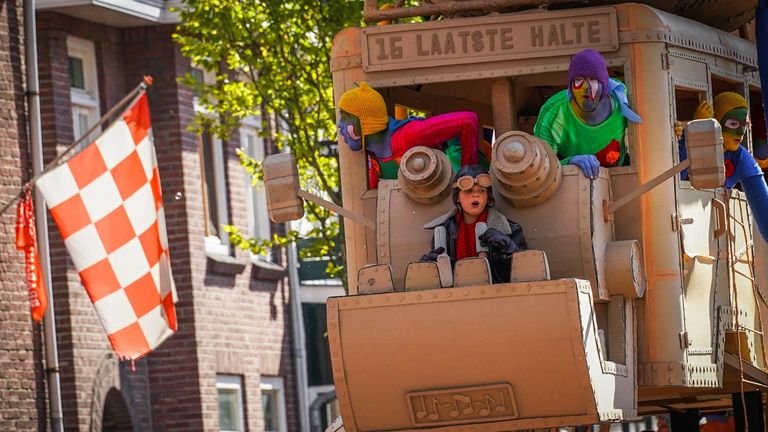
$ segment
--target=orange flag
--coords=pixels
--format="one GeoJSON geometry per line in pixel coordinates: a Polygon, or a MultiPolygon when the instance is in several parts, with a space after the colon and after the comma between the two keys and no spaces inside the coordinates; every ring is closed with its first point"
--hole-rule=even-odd
{"type": "Polygon", "coordinates": [[[16,234],[16,248],[24,253],[25,261],[25,272],[32,317],[36,321],[40,321],[44,315],[48,305],[47,295],[42,275],[42,270],[37,252],[37,245],[34,210],[34,204],[30,188],[26,188],[23,198],[20,199],[17,209],[16,234]]]}
{"type": "Polygon", "coordinates": [[[177,330],[175,307],[177,298],[172,272],[158,164],[155,154],[147,95],[143,94],[123,115],[110,124],[96,140],[70,159],[40,177],[35,185],[43,195],[75,267],[100,319],[114,350],[119,358],[135,360],[149,354],[177,330]]]}

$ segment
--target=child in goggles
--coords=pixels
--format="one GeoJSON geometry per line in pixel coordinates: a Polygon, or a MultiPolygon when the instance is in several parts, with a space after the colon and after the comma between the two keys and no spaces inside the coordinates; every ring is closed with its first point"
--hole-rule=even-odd
{"type": "Polygon", "coordinates": [[[477,165],[469,165],[461,168],[454,178],[452,198],[456,208],[424,226],[427,230],[442,226],[446,229],[447,248],[435,245],[433,236],[433,249],[422,257],[421,261],[436,261],[438,256],[445,253],[449,255],[452,265],[457,261],[467,257],[484,256],[488,259],[494,283],[510,282],[511,253],[526,249],[526,243],[519,225],[509,220],[501,213],[493,208],[495,201],[493,197],[491,176],[484,167],[477,165]],[[478,221],[486,224],[487,230],[478,237],[474,232],[478,221]],[[488,249],[487,256],[477,252],[477,240],[488,249]]]}

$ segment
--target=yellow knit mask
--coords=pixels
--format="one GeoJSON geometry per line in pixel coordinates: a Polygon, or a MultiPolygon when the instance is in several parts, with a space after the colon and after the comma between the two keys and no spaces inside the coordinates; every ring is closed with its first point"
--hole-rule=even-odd
{"type": "Polygon", "coordinates": [[[356,116],[359,118],[363,136],[373,134],[381,131],[387,128],[388,124],[388,115],[385,102],[382,96],[365,82],[360,82],[359,87],[351,89],[343,94],[338,103],[338,107],[348,113],[356,116]]]}
{"type": "Polygon", "coordinates": [[[723,116],[728,112],[736,108],[748,108],[748,105],[743,96],[733,92],[724,92],[714,96],[713,103],[714,117],[718,122],[722,122],[723,116]]]}

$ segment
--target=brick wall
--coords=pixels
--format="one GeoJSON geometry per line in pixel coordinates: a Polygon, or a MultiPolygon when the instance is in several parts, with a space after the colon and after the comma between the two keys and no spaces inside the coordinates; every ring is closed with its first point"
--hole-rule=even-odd
{"type": "MultiPolygon", "coordinates": [[[[67,34],[96,41],[100,104],[103,114],[146,75],[152,75],[155,82],[148,92],[156,149],[160,170],[173,271],[179,298],[177,309],[179,331],[142,362],[134,373],[114,361],[106,338],[89,301],[77,278],[55,227],[51,229],[53,264],[66,430],[86,430],[109,421],[100,419],[101,412],[116,412],[113,388],[117,388],[128,406],[134,426],[142,430],[167,431],[219,430],[216,374],[235,374],[243,377],[248,429],[263,429],[260,389],[261,375],[284,377],[289,431],[298,430],[297,422],[287,280],[257,280],[247,253],[235,252],[239,272],[213,272],[204,245],[204,221],[197,137],[186,129],[193,117],[193,93],[176,82],[191,67],[172,40],[173,25],[115,29],[48,12],[38,14],[44,141],[48,160],[73,139],[66,42],[67,34]]],[[[245,173],[236,160],[236,138],[226,146],[229,201],[232,223],[242,228],[247,227],[245,173]]]]}
{"type": "Polygon", "coordinates": [[[126,82],[137,82],[145,75],[151,75],[155,80],[148,92],[156,151],[159,165],[172,266],[179,300],[176,306],[179,331],[148,357],[153,422],[155,431],[176,430],[203,430],[200,389],[199,390],[198,343],[195,333],[195,319],[190,261],[190,244],[187,225],[192,222],[187,209],[186,189],[193,186],[185,184],[184,155],[196,151],[195,136],[183,130],[192,113],[192,93],[179,88],[176,82],[177,70],[183,66],[176,59],[178,53],[170,39],[172,26],[133,28],[125,31],[123,46],[126,82]]]}
{"type": "MultiPolygon", "coordinates": [[[[24,278],[24,264],[22,256],[15,249],[15,204],[0,217],[0,338],[3,342],[0,348],[0,369],[3,378],[0,382],[0,430],[29,431],[45,428],[45,385],[42,374],[40,333],[38,325],[32,323],[24,278]]],[[[24,97],[25,84],[23,32],[23,12],[20,0],[5,1],[0,10],[0,205],[12,200],[19,190],[22,181],[29,178],[29,160],[24,97]]]]}
{"type": "MultiPolygon", "coordinates": [[[[120,365],[114,358],[107,338],[88,297],[79,280],[55,226],[50,223],[51,262],[60,360],[64,426],[67,431],[89,431],[94,424],[100,424],[103,410],[93,408],[102,406],[110,388],[114,387],[121,391],[125,403],[134,419],[134,425],[145,431],[149,426],[149,400],[143,395],[147,394],[146,369],[139,367],[135,373],[127,374],[125,379],[120,380],[121,370],[131,366],[126,364],[120,365]]],[[[118,30],[52,13],[38,13],[38,43],[41,92],[41,110],[45,158],[48,162],[75,139],[72,124],[68,67],[67,34],[96,41],[95,47],[99,77],[108,77],[100,80],[101,113],[105,112],[123,97],[125,86],[121,79],[114,79],[122,75],[121,54],[119,48],[122,36],[118,30]]]]}
{"type": "MultiPolygon", "coordinates": [[[[288,283],[252,279],[248,254],[238,251],[235,256],[245,269],[236,275],[212,272],[204,245],[205,230],[197,137],[186,129],[193,117],[193,93],[175,81],[190,69],[189,62],[171,40],[173,26],[157,26],[127,30],[124,35],[125,70],[128,81],[150,73],[156,80],[149,93],[153,120],[153,129],[160,168],[174,275],[180,300],[177,306],[180,331],[149,357],[152,392],[153,422],[156,430],[218,430],[218,398],[215,384],[217,373],[243,376],[246,410],[246,422],[250,431],[263,429],[259,388],[261,375],[284,376],[290,430],[297,430],[297,425],[287,300],[288,283]]],[[[236,158],[237,133],[226,148],[229,203],[232,222],[241,228],[248,227],[245,197],[246,174],[236,158]]]]}

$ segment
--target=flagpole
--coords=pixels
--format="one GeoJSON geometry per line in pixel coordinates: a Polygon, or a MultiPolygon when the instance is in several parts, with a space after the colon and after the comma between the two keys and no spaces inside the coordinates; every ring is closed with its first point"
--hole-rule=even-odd
{"type": "MultiPolygon", "coordinates": [[[[48,385],[49,400],[49,413],[52,432],[63,432],[63,416],[55,321],[50,264],[46,208],[41,194],[36,190],[35,197],[36,226],[38,245],[38,249],[44,282],[49,300],[49,305],[45,312],[43,327],[45,350],[45,361],[48,385]]],[[[25,0],[24,4],[25,22],[25,39],[27,94],[29,125],[29,133],[33,174],[35,179],[39,177],[43,169],[39,86],[36,29],[35,0],[25,0]]]]}
{"type": "MultiPolygon", "coordinates": [[[[114,106],[80,137],[66,148],[43,169],[36,172],[33,164],[33,178],[22,186],[16,196],[0,208],[0,216],[19,198],[26,187],[32,187],[40,177],[52,169],[64,162],[66,156],[86,139],[98,128],[102,126],[113,118],[116,114],[121,112],[134,103],[152,83],[152,78],[149,76],[145,76],[142,82],[114,106]]],[[[27,92],[28,101],[30,108],[30,129],[32,129],[33,118],[32,111],[32,99],[37,107],[37,124],[36,128],[40,130],[39,97],[39,83],[33,92],[31,85],[30,68],[30,61],[28,60],[27,78],[29,83],[29,88],[27,92]]],[[[30,132],[30,137],[34,154],[33,132],[30,132]]],[[[35,81],[39,82],[37,78],[37,70],[35,67],[35,81]]],[[[37,64],[36,48],[35,46],[35,64],[37,64]]],[[[41,134],[38,130],[38,140],[41,134]]],[[[39,166],[42,167],[42,158],[39,166]]],[[[30,32],[35,33],[34,28],[30,32]]],[[[25,2],[30,2],[30,0],[25,0],[25,2]]]]}

